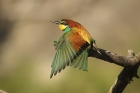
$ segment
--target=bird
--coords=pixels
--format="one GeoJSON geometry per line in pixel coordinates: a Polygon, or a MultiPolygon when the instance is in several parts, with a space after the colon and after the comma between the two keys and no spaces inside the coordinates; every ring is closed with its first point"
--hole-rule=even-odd
{"type": "Polygon", "coordinates": [[[51,78],[56,75],[56,74],[61,72],[61,70],[65,69],[66,66],[73,66],[75,68],[79,68],[80,70],[82,69],[84,71],[88,71],[88,52],[90,48],[94,49],[97,53],[101,54],[96,45],[95,41],[91,36],[87,30],[79,23],[70,19],[63,19],[59,21],[49,21],[58,25],[61,31],[63,31],[63,35],[56,41],[54,41],[54,45],[55,47],[56,53],[52,62],[51,67],[52,68],[51,71],[50,78],[51,78]]]}

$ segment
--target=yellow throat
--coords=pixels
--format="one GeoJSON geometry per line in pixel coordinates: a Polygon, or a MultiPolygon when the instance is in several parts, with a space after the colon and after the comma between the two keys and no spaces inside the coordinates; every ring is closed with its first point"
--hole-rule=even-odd
{"type": "Polygon", "coordinates": [[[61,29],[62,31],[66,29],[64,28],[68,27],[65,25],[59,24],[60,31],[61,29]]]}

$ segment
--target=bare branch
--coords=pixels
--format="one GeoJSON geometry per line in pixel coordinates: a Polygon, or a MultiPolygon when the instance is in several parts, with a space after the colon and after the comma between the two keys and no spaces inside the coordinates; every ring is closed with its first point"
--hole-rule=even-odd
{"type": "Polygon", "coordinates": [[[140,53],[139,53],[135,56],[134,52],[132,50],[128,50],[128,56],[126,57],[117,55],[117,54],[111,52],[106,50],[100,49],[98,50],[102,53],[100,54],[98,54],[95,50],[91,49],[89,51],[89,57],[95,57],[99,59],[103,60],[107,62],[113,63],[118,65],[124,67],[123,69],[118,76],[114,83],[111,87],[109,91],[109,93],[122,93],[125,88],[132,80],[133,77],[139,78],[138,74],[137,76],[137,71],[139,67],[140,63],[140,53]]]}

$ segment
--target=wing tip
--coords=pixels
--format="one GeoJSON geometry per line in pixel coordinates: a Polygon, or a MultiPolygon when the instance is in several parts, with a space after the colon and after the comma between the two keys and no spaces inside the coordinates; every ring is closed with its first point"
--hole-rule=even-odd
{"type": "Polygon", "coordinates": [[[50,76],[50,80],[53,76],[53,75],[52,73],[50,76]]]}

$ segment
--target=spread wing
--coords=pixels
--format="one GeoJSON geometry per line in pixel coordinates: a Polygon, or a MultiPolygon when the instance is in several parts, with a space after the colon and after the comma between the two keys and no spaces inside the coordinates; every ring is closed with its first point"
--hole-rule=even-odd
{"type": "Polygon", "coordinates": [[[89,46],[89,43],[84,40],[79,34],[78,32],[66,32],[68,33],[64,33],[57,42],[56,40],[54,44],[54,45],[56,49],[56,53],[51,66],[52,68],[50,77],[51,79],[53,75],[55,75],[67,66],[68,66],[73,63],[73,62],[83,51],[84,50],[89,46]]]}

